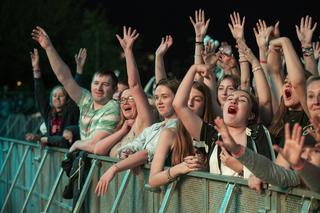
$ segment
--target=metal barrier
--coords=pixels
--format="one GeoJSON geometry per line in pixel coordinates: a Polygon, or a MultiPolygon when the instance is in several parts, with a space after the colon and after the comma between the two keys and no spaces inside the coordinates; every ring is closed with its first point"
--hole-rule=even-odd
{"type": "MultiPolygon", "coordinates": [[[[247,187],[247,181],[241,178],[216,175],[203,172],[195,172],[182,176],[178,180],[158,189],[151,188],[147,185],[149,176],[149,165],[146,165],[138,176],[133,176],[129,170],[118,174],[111,183],[105,196],[98,197],[93,193],[100,176],[117,160],[112,158],[90,155],[88,156],[93,159],[91,167],[77,203],[73,212],[78,212],[84,200],[91,212],[202,212],[310,212],[319,210],[320,194],[297,188],[287,190],[269,186],[261,195],[247,187]]],[[[42,151],[38,145],[19,140],[0,137],[1,152],[0,156],[2,164],[0,172],[0,206],[1,212],[72,212],[72,202],[62,198],[62,191],[68,180],[60,166],[67,150],[56,148],[47,148],[42,151]]]]}

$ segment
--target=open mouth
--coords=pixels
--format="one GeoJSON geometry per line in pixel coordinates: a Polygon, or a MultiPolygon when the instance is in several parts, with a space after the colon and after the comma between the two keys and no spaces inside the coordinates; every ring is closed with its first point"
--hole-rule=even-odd
{"type": "Polygon", "coordinates": [[[292,93],[289,89],[285,89],[284,93],[286,98],[291,98],[292,94],[292,93]]]}
{"type": "Polygon", "coordinates": [[[238,110],[235,106],[229,106],[228,109],[228,113],[231,114],[236,114],[238,110]]]}
{"type": "Polygon", "coordinates": [[[130,107],[125,107],[124,110],[126,112],[131,111],[132,108],[130,107]]]}

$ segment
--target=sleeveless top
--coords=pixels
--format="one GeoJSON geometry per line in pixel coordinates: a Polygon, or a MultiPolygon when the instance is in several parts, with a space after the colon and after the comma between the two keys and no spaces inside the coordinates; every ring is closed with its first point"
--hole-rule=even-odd
{"type": "Polygon", "coordinates": [[[110,151],[109,156],[112,157],[117,158],[118,150],[121,147],[127,144],[128,144],[134,140],[136,136],[134,130],[134,128],[131,128],[129,132],[117,143],[114,145],[110,151]]]}

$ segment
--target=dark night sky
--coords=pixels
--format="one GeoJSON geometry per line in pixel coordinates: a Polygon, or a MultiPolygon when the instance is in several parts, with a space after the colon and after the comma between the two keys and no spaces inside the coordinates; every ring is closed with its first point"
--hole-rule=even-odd
{"type": "MultiPolygon", "coordinates": [[[[219,40],[233,41],[227,25],[229,21],[229,14],[234,11],[239,11],[242,16],[246,16],[246,36],[248,41],[254,39],[252,29],[259,18],[267,20],[267,24],[273,24],[280,19],[280,27],[282,35],[291,37],[296,44],[297,40],[294,25],[299,23],[302,16],[311,15],[315,21],[320,22],[320,13],[318,8],[314,4],[309,4],[305,1],[298,3],[295,1],[282,1],[278,0],[256,1],[232,0],[215,1],[171,1],[165,0],[161,1],[132,1],[128,2],[118,1],[99,1],[105,6],[109,22],[117,26],[128,25],[136,27],[139,31],[147,49],[152,51],[156,48],[160,41],[161,36],[168,34],[172,34],[176,45],[182,50],[187,38],[193,38],[194,34],[193,28],[187,16],[194,15],[194,10],[201,8],[206,10],[206,17],[211,18],[208,34],[219,40]]],[[[319,25],[314,38],[319,37],[319,25]]]]}
{"type": "MultiPolygon", "coordinates": [[[[276,0],[258,1],[230,0],[218,1],[170,1],[166,0],[160,1],[132,1],[128,2],[118,1],[101,1],[95,0],[106,7],[106,13],[108,21],[112,24],[119,27],[123,25],[136,27],[140,34],[140,38],[142,41],[142,54],[153,53],[156,49],[160,42],[161,37],[167,34],[171,34],[174,39],[174,45],[168,53],[168,58],[167,63],[170,64],[170,59],[175,58],[181,61],[180,69],[184,71],[192,63],[194,35],[194,31],[192,25],[189,20],[189,15],[194,16],[194,10],[201,8],[206,10],[206,17],[211,19],[208,31],[210,36],[221,41],[227,41],[234,45],[234,41],[227,25],[229,21],[229,14],[234,11],[238,11],[242,16],[246,16],[245,36],[248,44],[257,54],[257,47],[252,29],[259,18],[265,19],[268,25],[275,24],[277,20],[280,20],[280,25],[281,35],[290,37],[297,49],[300,45],[296,35],[295,24],[299,24],[302,16],[311,15],[314,21],[320,22],[320,15],[319,10],[314,4],[309,4],[304,1],[298,4],[297,1],[293,2],[276,0]]],[[[320,36],[320,26],[318,26],[314,34],[314,41],[320,36]]]]}

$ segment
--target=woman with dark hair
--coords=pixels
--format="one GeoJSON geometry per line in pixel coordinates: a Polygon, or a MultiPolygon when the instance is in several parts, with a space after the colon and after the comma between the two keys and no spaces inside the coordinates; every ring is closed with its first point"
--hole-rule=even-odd
{"type": "MultiPolygon", "coordinates": [[[[149,183],[152,188],[169,182],[173,178],[179,175],[204,168],[205,166],[206,168],[205,151],[200,149],[205,147],[199,147],[199,142],[193,140],[188,132],[180,120],[179,119],[176,128],[168,128],[162,131],[159,140],[154,157],[152,162],[149,179],[149,183]],[[164,170],[164,166],[171,167],[167,170],[164,170]]],[[[206,85],[200,82],[194,81],[189,96],[188,105],[189,109],[200,117],[206,122],[211,123],[213,122],[213,117],[210,92],[206,85]]]]}
{"type": "MultiPolygon", "coordinates": [[[[180,85],[175,99],[173,104],[177,115],[193,138],[198,141],[204,141],[208,147],[208,155],[210,171],[212,173],[227,175],[241,175],[248,177],[250,172],[243,167],[243,165],[233,158],[230,155],[225,149],[221,149],[215,145],[215,141],[219,140],[219,135],[213,126],[205,122],[195,113],[191,111],[187,105],[188,94],[191,88],[193,79],[196,73],[197,73],[204,77],[208,76],[210,68],[204,65],[192,65],[180,85]]],[[[234,137],[239,139],[238,143],[242,144],[249,147],[257,152],[267,156],[270,159],[272,155],[272,147],[266,140],[263,127],[260,125],[256,125],[259,114],[259,108],[256,99],[246,91],[240,90],[236,90],[228,96],[223,108],[223,118],[234,137]],[[246,128],[250,125],[252,129],[246,128]]]]}
{"type": "MultiPolygon", "coordinates": [[[[305,145],[312,146],[316,143],[313,137],[309,134],[308,129],[310,127],[310,123],[309,119],[316,115],[313,113],[311,114],[311,108],[308,107],[308,91],[305,90],[306,86],[306,80],[310,75],[310,73],[306,72],[303,67],[295,51],[291,42],[287,37],[281,37],[270,41],[270,48],[274,51],[278,51],[282,49],[288,73],[282,88],[282,104],[280,104],[279,111],[276,113],[277,117],[275,116],[271,126],[270,127],[270,131],[273,135],[275,139],[275,143],[281,147],[285,146],[284,145],[284,124],[289,122],[290,128],[296,123],[299,123],[302,127],[305,138],[305,145]]],[[[277,156],[277,163],[283,166],[288,169],[290,166],[287,161],[280,156],[277,156]]]]}
{"type": "MultiPolygon", "coordinates": [[[[70,99],[63,87],[59,85],[54,87],[51,91],[49,101],[46,95],[46,92],[43,80],[41,77],[41,73],[39,63],[39,57],[38,50],[34,48],[34,51],[30,53],[33,70],[34,82],[34,92],[37,105],[46,125],[47,129],[47,135],[40,137],[35,136],[32,134],[26,134],[26,140],[39,140],[43,146],[47,145],[52,146],[56,146],[65,148],[69,148],[73,142],[79,139],[79,130],[77,126],[79,118],[79,110],[75,102],[70,99]]],[[[87,54],[85,49],[81,48],[78,54],[76,54],[75,58],[77,65],[77,73],[75,78],[78,82],[81,80],[81,76],[86,59],[87,54]]]]}

